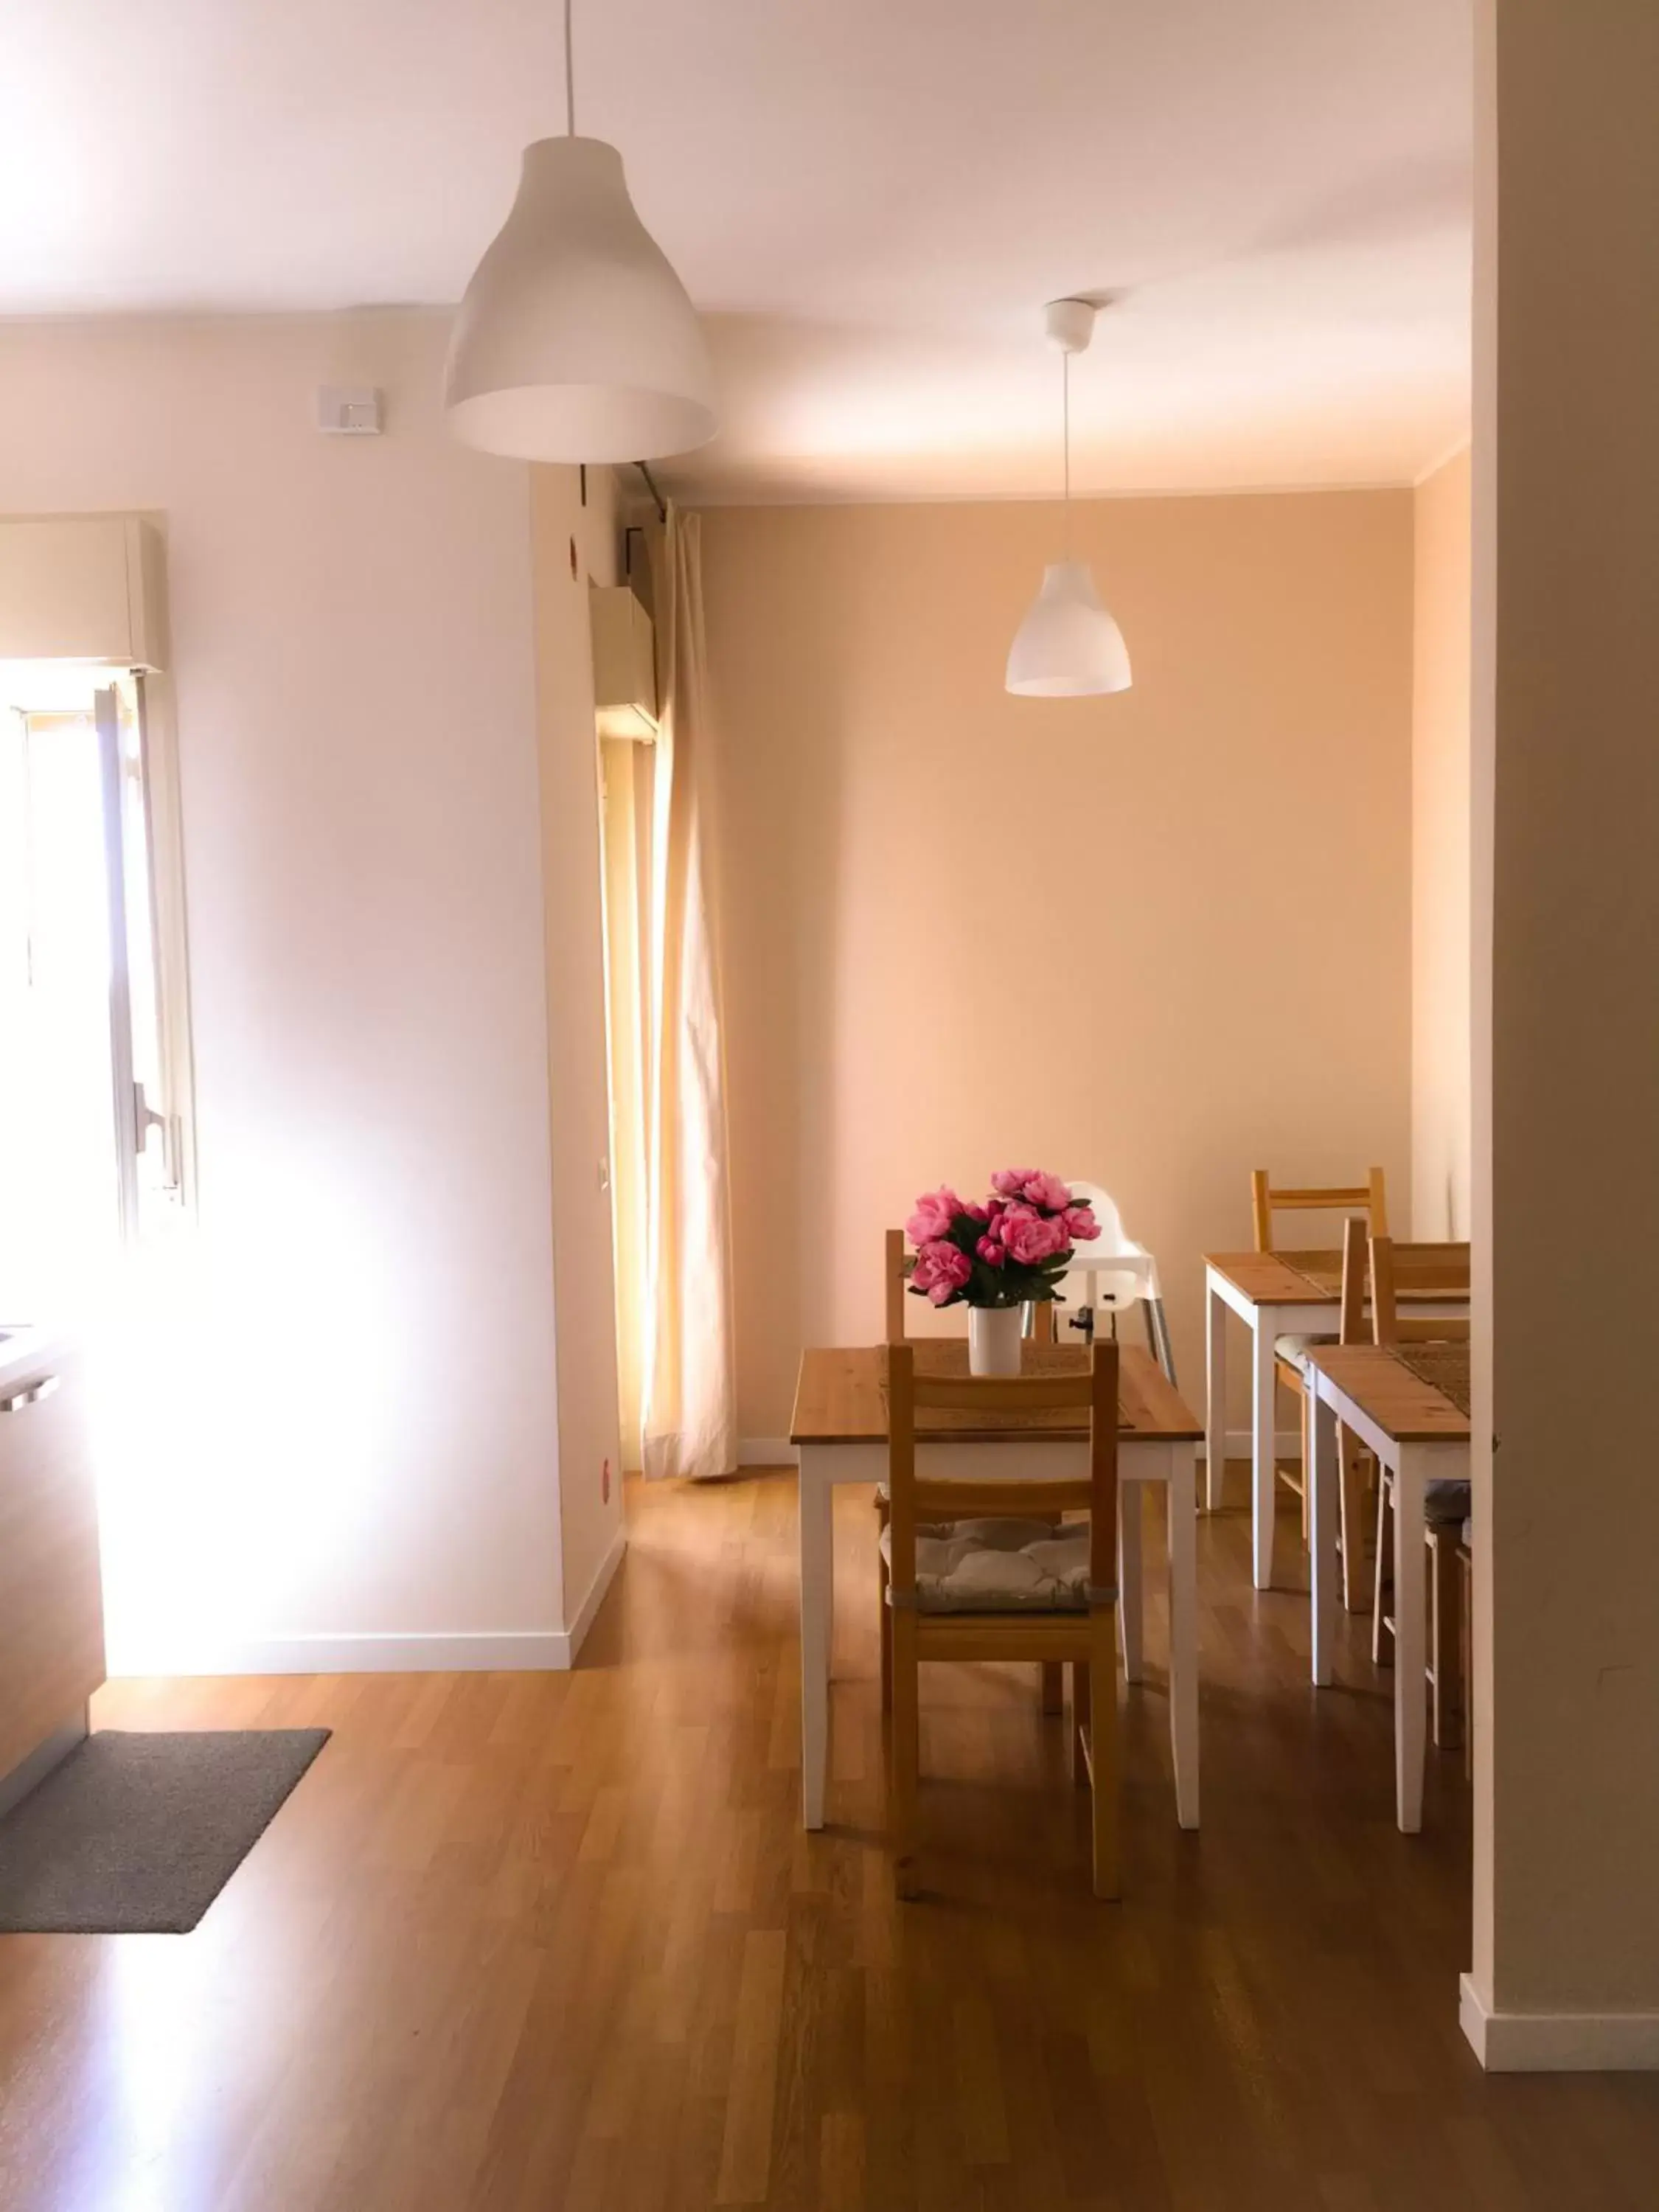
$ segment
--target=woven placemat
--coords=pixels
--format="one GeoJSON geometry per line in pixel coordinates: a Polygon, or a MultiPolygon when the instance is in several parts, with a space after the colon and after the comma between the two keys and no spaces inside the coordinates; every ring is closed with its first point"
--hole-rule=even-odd
{"type": "Polygon", "coordinates": [[[1469,1346],[1460,1342],[1438,1342],[1394,1346],[1397,1358],[1419,1379],[1447,1397],[1467,1419],[1470,1418],[1472,1407],[1469,1346]]]}

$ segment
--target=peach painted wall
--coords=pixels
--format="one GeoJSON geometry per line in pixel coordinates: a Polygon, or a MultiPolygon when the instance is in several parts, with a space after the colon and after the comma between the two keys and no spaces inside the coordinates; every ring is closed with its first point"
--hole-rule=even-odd
{"type": "Polygon", "coordinates": [[[158,1332],[137,1380],[144,1419],[122,1421],[127,1484],[106,1499],[112,1664],[130,1669],[559,1663],[563,1647],[544,937],[527,471],[460,450],[444,434],[436,402],[446,326],[430,314],[12,325],[0,331],[0,513],[151,510],[166,524],[186,861],[197,1079],[201,1226],[167,1282],[177,1325],[158,1332]],[[322,438],[313,426],[320,381],[372,382],[386,394],[384,437],[322,438]]]}
{"type": "Polygon", "coordinates": [[[1413,1232],[1424,1238],[1468,1237],[1470,1219],[1470,458],[1465,448],[1417,487],[1413,500],[1415,553],[1413,732],[1413,1232]]]}
{"type": "Polygon", "coordinates": [[[1137,681],[1127,696],[1083,702],[1012,700],[1001,688],[1007,644],[1060,533],[1059,509],[1044,503],[709,511],[704,520],[710,661],[721,756],[722,886],[734,1190],[741,1431],[750,1440],[786,1434],[799,1346],[879,1334],[879,1234],[941,1177],[970,1188],[1012,1157],[1105,1182],[1163,1263],[1183,1382],[1202,1401],[1201,1251],[1249,1244],[1248,1172],[1261,1164],[1300,1180],[1346,1180],[1382,1161],[1408,1215],[1413,507],[1409,491],[1089,502],[1073,526],[1129,641],[1137,681]]]}

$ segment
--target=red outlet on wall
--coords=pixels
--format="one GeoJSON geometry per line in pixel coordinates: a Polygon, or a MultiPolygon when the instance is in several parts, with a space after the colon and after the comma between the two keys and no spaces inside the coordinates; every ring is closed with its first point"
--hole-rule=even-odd
{"type": "Polygon", "coordinates": [[[611,1492],[611,1463],[608,1457],[602,1463],[602,1501],[608,1503],[611,1492]]]}

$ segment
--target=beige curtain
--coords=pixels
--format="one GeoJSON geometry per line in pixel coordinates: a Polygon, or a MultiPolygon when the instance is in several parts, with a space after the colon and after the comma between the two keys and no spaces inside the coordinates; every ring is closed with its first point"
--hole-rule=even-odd
{"type": "Polygon", "coordinates": [[[641,1407],[648,1272],[648,1120],[653,1056],[650,1033],[651,864],[655,746],[627,739],[603,738],[600,744],[604,864],[602,876],[611,1109],[611,1147],[620,1431],[626,1468],[638,1472],[642,1460],[641,1407]]]}
{"type": "Polygon", "coordinates": [[[647,1476],[708,1477],[730,1472],[738,1463],[724,1059],[710,870],[712,789],[698,519],[670,508],[665,528],[651,534],[651,566],[660,692],[660,729],[650,782],[649,885],[640,908],[646,941],[640,959],[647,1002],[641,1082],[644,1098],[644,1261],[636,1361],[641,1462],[647,1476]]]}

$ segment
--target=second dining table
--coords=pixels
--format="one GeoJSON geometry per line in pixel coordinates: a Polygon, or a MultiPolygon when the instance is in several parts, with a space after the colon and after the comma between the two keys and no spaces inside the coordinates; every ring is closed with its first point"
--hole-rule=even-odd
{"type": "MultiPolygon", "coordinates": [[[[1257,1589],[1269,1589],[1273,1582],[1277,1450],[1275,1340],[1285,1334],[1334,1334],[1341,1294],[1342,1252],[1320,1249],[1279,1253],[1255,1251],[1206,1255],[1206,1377],[1207,1393],[1206,1503],[1211,1511],[1221,1506],[1227,1447],[1226,1315],[1231,1311],[1251,1334],[1253,1578],[1257,1589]]],[[[1434,1316],[1460,1315],[1468,1311],[1468,1279],[1399,1294],[1401,1310],[1434,1316]]]]}
{"type": "Polygon", "coordinates": [[[1309,1386],[1315,1394],[1309,1491],[1312,1595],[1311,1674],[1316,1686],[1331,1683],[1337,1607],[1337,1424],[1346,1426],[1391,1471],[1395,1481],[1394,1637],[1397,1826],[1407,1833],[1420,1830],[1426,1745],[1425,1677],[1426,1633],[1425,1577],[1423,1560],[1427,1485],[1437,1480],[1468,1481],[1470,1470],[1468,1347],[1326,1344],[1309,1352],[1309,1386]]]}
{"type": "MultiPolygon", "coordinates": [[[[1163,1483],[1167,1496],[1170,1727],[1178,1825],[1194,1829],[1199,1822],[1196,1576],[1196,1448],[1203,1427],[1146,1351],[1125,1345],[1120,1351],[1119,1426],[1121,1630],[1126,1678],[1139,1679],[1142,1569],[1139,1504],[1144,1484],[1163,1483]]],[[[832,1503],[836,1484],[879,1482],[886,1474],[885,1347],[809,1348],[803,1353],[791,1434],[799,1452],[803,1816],[808,1830],[823,1826],[834,1591],[832,1503]]],[[[952,1477],[1049,1480],[1087,1474],[1089,1435],[1074,1414],[937,1413],[919,1420],[918,1467],[938,1473],[945,1460],[952,1477]]],[[[1085,1346],[1028,1342],[1022,1347],[1025,1373],[1085,1371],[1090,1354],[1085,1346]]],[[[967,1373],[967,1345],[959,1339],[922,1340],[915,1344],[918,1373],[967,1373]]]]}

